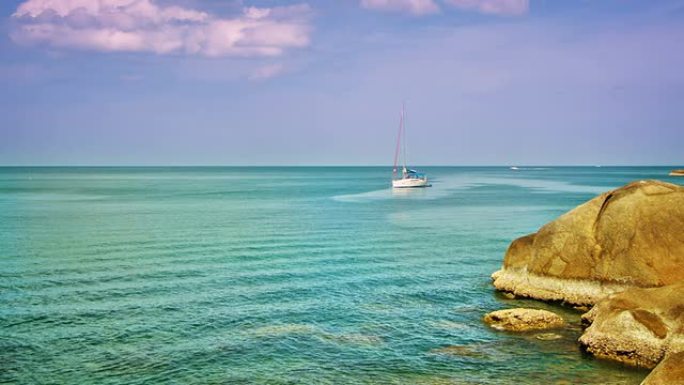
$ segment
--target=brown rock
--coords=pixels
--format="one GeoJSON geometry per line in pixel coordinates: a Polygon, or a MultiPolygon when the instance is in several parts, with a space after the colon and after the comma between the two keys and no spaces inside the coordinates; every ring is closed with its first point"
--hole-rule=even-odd
{"type": "Polygon", "coordinates": [[[557,328],[564,325],[564,321],[562,317],[550,311],[535,309],[519,308],[494,311],[485,315],[483,319],[485,323],[498,330],[517,331],[539,330],[544,329],[557,328]]]}
{"type": "Polygon", "coordinates": [[[576,305],[572,308],[580,312],[588,312],[591,308],[590,306],[584,305],[576,305]]]}
{"type": "Polygon", "coordinates": [[[664,359],[658,365],[646,378],[641,385],[684,385],[684,352],[680,352],[678,353],[674,353],[669,355],[664,359]]]}
{"type": "Polygon", "coordinates": [[[659,181],[638,181],[605,193],[583,204],[545,225],[536,233],[519,238],[512,242],[505,255],[503,269],[493,274],[494,284],[497,289],[513,293],[517,296],[562,301],[577,305],[592,305],[605,295],[634,287],[653,287],[667,285],[684,279],[684,187],[659,181]]]}
{"type": "Polygon", "coordinates": [[[674,169],[676,170],[672,170],[669,174],[671,176],[684,176],[684,169],[674,169]]]}
{"type": "Polygon", "coordinates": [[[582,316],[584,324],[590,324],[578,341],[586,351],[599,357],[641,367],[652,368],[667,354],[684,351],[684,280],[674,284],[658,288],[644,289],[636,288],[608,296],[593,307],[591,311],[582,316]]]}

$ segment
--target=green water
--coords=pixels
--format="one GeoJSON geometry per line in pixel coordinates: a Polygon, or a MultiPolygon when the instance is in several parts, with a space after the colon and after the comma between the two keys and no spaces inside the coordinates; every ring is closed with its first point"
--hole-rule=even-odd
{"type": "Polygon", "coordinates": [[[387,168],[0,168],[0,383],[33,384],[346,384],[638,384],[647,373],[583,357],[575,342],[580,332],[577,312],[532,301],[507,300],[493,292],[488,275],[499,268],[509,241],[534,229],[600,192],[636,179],[653,178],[668,180],[666,168],[532,168],[515,171],[504,168],[423,168],[433,180],[433,188],[392,192],[387,168]],[[558,340],[542,341],[533,334],[512,334],[491,330],[480,322],[484,312],[520,305],[555,309],[571,321],[558,340]]]}

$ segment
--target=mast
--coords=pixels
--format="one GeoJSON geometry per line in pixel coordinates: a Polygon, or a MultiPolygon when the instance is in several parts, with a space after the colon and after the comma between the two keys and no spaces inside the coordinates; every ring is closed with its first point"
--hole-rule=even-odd
{"type": "Polygon", "coordinates": [[[406,139],[405,118],[405,102],[402,102],[401,123],[401,125],[403,133],[403,169],[404,175],[407,171],[407,169],[406,165],[407,161],[406,156],[406,139]]]}
{"type": "Polygon", "coordinates": [[[393,167],[393,177],[396,177],[397,172],[398,160],[401,148],[401,141],[403,125],[403,117],[401,113],[400,116],[400,123],[399,125],[397,141],[395,151],[393,167]]]}

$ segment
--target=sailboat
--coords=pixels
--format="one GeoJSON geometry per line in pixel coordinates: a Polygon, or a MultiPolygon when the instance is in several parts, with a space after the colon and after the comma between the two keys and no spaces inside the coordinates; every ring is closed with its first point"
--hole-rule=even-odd
{"type": "Polygon", "coordinates": [[[412,169],[407,168],[406,151],[405,109],[404,103],[402,104],[402,108],[400,116],[400,122],[396,148],[395,153],[393,170],[392,185],[393,188],[417,188],[430,187],[427,176],[424,174],[412,169]],[[398,175],[398,163],[400,150],[402,153],[402,162],[403,166],[401,171],[401,175],[398,175]]]}

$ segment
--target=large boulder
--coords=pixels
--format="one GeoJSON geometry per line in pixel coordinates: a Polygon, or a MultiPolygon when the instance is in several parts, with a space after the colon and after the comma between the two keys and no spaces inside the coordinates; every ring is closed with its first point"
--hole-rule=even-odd
{"type": "Polygon", "coordinates": [[[684,352],[684,281],[675,284],[657,288],[644,289],[636,288],[610,295],[600,301],[587,313],[582,316],[583,323],[590,325],[579,339],[581,346],[588,352],[598,357],[612,360],[639,367],[653,368],[668,354],[684,352]]]}
{"type": "Polygon", "coordinates": [[[493,274],[494,284],[497,289],[520,296],[548,300],[556,300],[578,305],[591,305],[606,295],[633,287],[655,287],[671,284],[684,278],[684,187],[674,184],[657,181],[638,181],[600,195],[568,212],[539,229],[536,233],[519,238],[512,242],[506,253],[502,269],[493,274]]]}
{"type": "Polygon", "coordinates": [[[516,331],[523,331],[547,329],[562,327],[564,325],[564,321],[562,317],[552,312],[546,310],[522,308],[516,308],[514,309],[507,309],[490,312],[484,316],[483,321],[492,327],[499,330],[516,331]]]}
{"type": "Polygon", "coordinates": [[[656,368],[648,375],[641,385],[684,385],[684,352],[680,352],[678,353],[670,354],[660,362],[656,368]]]}

